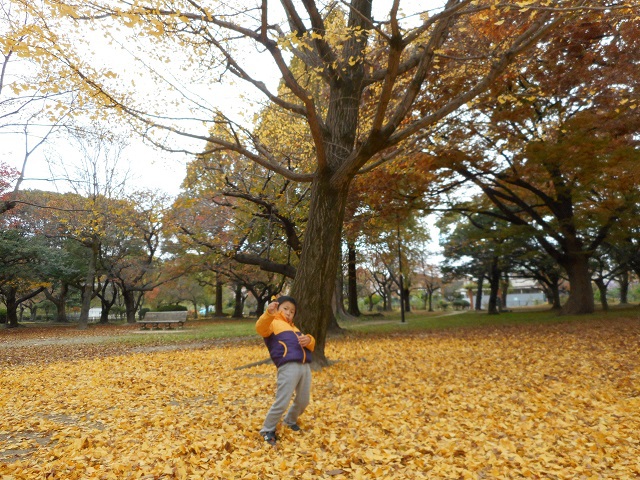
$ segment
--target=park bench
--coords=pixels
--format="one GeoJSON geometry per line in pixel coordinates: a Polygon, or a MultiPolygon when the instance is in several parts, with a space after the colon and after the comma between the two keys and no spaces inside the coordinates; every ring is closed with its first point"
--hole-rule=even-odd
{"type": "Polygon", "coordinates": [[[166,325],[169,330],[172,324],[176,324],[180,327],[182,327],[186,321],[188,311],[167,311],[163,312],[147,312],[143,318],[136,323],[141,325],[141,329],[145,330],[149,328],[156,330],[162,329],[160,325],[166,325]]]}

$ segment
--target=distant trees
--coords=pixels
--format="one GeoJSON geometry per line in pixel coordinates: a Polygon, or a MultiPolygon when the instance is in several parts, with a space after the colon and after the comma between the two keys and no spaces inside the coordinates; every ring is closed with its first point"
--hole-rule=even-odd
{"type": "MultiPolygon", "coordinates": [[[[154,215],[149,219],[149,212],[140,201],[113,199],[97,196],[91,199],[72,193],[63,194],[26,190],[18,194],[16,207],[0,217],[0,247],[3,251],[3,285],[2,298],[9,310],[39,293],[43,293],[57,308],[57,319],[65,321],[65,305],[71,290],[80,291],[85,311],[81,311],[80,327],[86,327],[90,302],[96,295],[101,296],[105,309],[113,305],[113,295],[121,294],[126,308],[128,295],[147,292],[164,279],[159,270],[159,242],[161,227],[158,205],[153,206],[154,215]],[[29,296],[20,292],[37,292],[29,296]],[[111,294],[111,304],[105,296],[111,294]]],[[[127,309],[128,321],[134,321],[139,302],[127,309]]]]}

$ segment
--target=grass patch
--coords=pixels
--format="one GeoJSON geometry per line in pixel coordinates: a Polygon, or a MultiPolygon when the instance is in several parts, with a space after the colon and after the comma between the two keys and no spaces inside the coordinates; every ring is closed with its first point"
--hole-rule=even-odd
{"type": "Polygon", "coordinates": [[[637,306],[625,306],[612,309],[606,312],[598,311],[591,315],[561,315],[557,312],[547,309],[531,309],[507,312],[496,315],[490,315],[485,312],[466,311],[438,313],[430,312],[422,312],[410,313],[405,316],[405,324],[401,323],[400,313],[395,312],[379,317],[354,321],[341,322],[341,326],[347,330],[367,334],[382,334],[406,331],[435,330],[462,328],[495,327],[502,326],[514,326],[532,324],[546,324],[591,321],[595,319],[611,319],[632,316],[640,318],[640,311],[637,306]]]}
{"type": "Polygon", "coordinates": [[[113,337],[110,341],[127,344],[167,344],[200,341],[213,339],[228,338],[246,337],[255,335],[255,320],[226,320],[218,321],[196,320],[188,321],[184,329],[177,329],[172,332],[166,330],[155,332],[151,331],[147,333],[134,332],[113,337]]]}

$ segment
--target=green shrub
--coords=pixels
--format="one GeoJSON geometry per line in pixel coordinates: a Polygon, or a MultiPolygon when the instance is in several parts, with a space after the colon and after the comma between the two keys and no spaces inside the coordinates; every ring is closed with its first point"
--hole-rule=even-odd
{"type": "Polygon", "coordinates": [[[470,304],[468,300],[464,299],[457,299],[453,300],[452,305],[455,310],[465,309],[470,307],[470,304]]]}

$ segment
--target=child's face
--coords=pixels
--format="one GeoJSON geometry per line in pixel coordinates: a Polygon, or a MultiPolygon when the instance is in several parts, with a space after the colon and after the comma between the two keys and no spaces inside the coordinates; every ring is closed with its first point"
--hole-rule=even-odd
{"type": "Polygon", "coordinates": [[[296,312],[296,308],[295,305],[290,302],[286,301],[281,304],[279,304],[278,309],[279,312],[282,312],[285,317],[288,321],[293,321],[296,312]]]}

